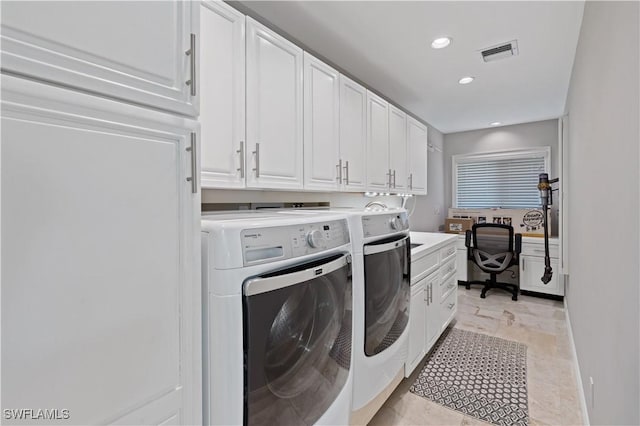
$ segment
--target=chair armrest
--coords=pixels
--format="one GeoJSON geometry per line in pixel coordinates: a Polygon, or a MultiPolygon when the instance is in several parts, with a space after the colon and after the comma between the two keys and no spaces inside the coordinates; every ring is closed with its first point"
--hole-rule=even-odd
{"type": "Polygon", "coordinates": [[[520,254],[521,253],[522,243],[522,235],[520,234],[515,234],[515,244],[514,251],[516,254],[520,254]]]}
{"type": "Polygon", "coordinates": [[[472,231],[470,230],[466,230],[465,235],[465,245],[467,248],[471,248],[471,239],[472,231]]]}

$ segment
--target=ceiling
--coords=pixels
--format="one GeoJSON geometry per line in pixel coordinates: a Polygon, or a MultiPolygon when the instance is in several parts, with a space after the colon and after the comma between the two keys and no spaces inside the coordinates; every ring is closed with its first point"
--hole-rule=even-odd
{"type": "Polygon", "coordinates": [[[243,1],[239,7],[267,21],[319,56],[444,133],[449,133],[489,127],[489,123],[498,121],[505,125],[555,118],[563,114],[584,6],[582,1],[499,2],[363,1],[243,1]],[[483,62],[479,50],[516,39],[520,55],[488,63],[483,62]],[[430,48],[431,40],[445,35],[453,40],[448,48],[437,50],[430,48]],[[475,76],[472,84],[460,85],[457,81],[464,76],[475,76]]]}

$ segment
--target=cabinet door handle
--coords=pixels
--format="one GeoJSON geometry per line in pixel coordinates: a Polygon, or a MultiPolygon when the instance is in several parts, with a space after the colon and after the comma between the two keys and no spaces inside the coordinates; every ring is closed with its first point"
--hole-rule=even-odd
{"type": "Polygon", "coordinates": [[[345,172],[345,176],[344,183],[347,185],[349,185],[349,160],[345,161],[345,165],[344,168],[345,172]]]}
{"type": "Polygon", "coordinates": [[[336,179],[339,186],[342,181],[342,159],[339,159],[339,161],[336,167],[337,170],[336,179]]]}
{"type": "Polygon", "coordinates": [[[522,257],[522,270],[525,271],[525,259],[526,258],[522,257]]]}
{"type": "Polygon", "coordinates": [[[451,310],[455,305],[455,303],[450,303],[449,305],[448,303],[448,308],[451,310]]]}
{"type": "Polygon", "coordinates": [[[413,188],[413,179],[412,172],[409,176],[408,181],[409,181],[409,185],[408,185],[410,190],[414,189],[413,188]]]}
{"type": "Polygon", "coordinates": [[[255,173],[255,177],[258,178],[260,177],[260,144],[256,142],[256,146],[254,151],[251,152],[255,155],[255,165],[256,167],[252,169],[255,173]]]}
{"type": "Polygon", "coordinates": [[[393,173],[393,187],[395,190],[396,186],[396,171],[394,168],[393,173]]]}
{"type": "Polygon", "coordinates": [[[243,178],[245,177],[245,161],[244,156],[245,158],[244,151],[244,141],[240,141],[240,148],[235,152],[239,154],[240,165],[241,166],[235,170],[240,171],[240,177],[243,178]]]}
{"type": "Polygon", "coordinates": [[[195,194],[198,192],[198,178],[197,169],[198,171],[197,162],[196,135],[196,132],[191,132],[190,137],[191,137],[190,146],[186,148],[186,152],[190,152],[191,156],[191,177],[187,177],[186,180],[191,183],[192,193],[195,194]]]}
{"type": "Polygon", "coordinates": [[[190,36],[190,49],[185,52],[186,56],[190,56],[190,80],[186,81],[186,85],[190,86],[190,92],[191,96],[196,96],[196,73],[197,69],[196,64],[196,35],[192,33],[190,36]]]}
{"type": "Polygon", "coordinates": [[[388,180],[387,184],[390,189],[391,187],[391,183],[392,171],[393,170],[389,169],[387,175],[388,176],[388,180]]]}
{"type": "Polygon", "coordinates": [[[433,283],[430,283],[430,304],[434,303],[433,302],[433,283]]]}

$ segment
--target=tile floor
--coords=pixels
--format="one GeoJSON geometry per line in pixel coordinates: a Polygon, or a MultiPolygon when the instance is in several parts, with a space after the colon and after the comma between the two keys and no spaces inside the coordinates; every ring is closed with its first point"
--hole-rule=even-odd
{"type": "MultiPolygon", "coordinates": [[[[523,295],[516,302],[512,301],[509,294],[498,290],[488,293],[486,299],[480,299],[480,286],[473,286],[470,291],[461,286],[458,290],[459,304],[455,327],[524,343],[528,346],[527,355],[527,365],[530,426],[555,425],[578,425],[583,424],[573,358],[570,346],[563,302],[523,295]]],[[[373,426],[384,425],[483,425],[488,424],[410,393],[409,389],[422,368],[420,364],[410,378],[403,380],[369,424],[373,426]]]]}

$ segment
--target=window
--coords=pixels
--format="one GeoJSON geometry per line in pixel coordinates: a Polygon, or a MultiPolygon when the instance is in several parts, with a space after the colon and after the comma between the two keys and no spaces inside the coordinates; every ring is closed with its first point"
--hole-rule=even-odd
{"type": "Polygon", "coordinates": [[[452,156],[453,166],[453,206],[459,208],[525,208],[536,207],[540,205],[539,192],[537,188],[539,173],[549,172],[550,152],[550,147],[532,149],[475,154],[457,155],[452,156]]]}

